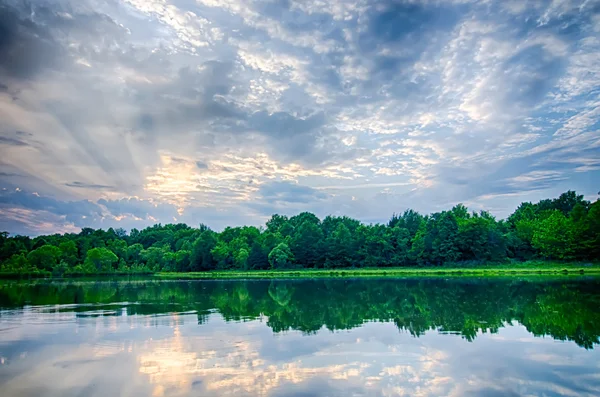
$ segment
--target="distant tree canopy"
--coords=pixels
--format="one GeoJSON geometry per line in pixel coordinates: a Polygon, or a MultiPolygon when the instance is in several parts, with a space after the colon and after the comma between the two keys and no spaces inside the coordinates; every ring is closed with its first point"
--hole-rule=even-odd
{"type": "Polygon", "coordinates": [[[328,216],[321,220],[312,213],[304,212],[292,217],[274,214],[263,229],[251,226],[228,227],[218,234],[202,224],[196,229],[184,224],[155,225],[142,230],[132,229],[129,234],[122,229],[96,230],[84,227],[79,234],[59,234],[37,237],[11,236],[6,232],[0,233],[0,273],[51,273],[58,274],[173,271],[177,272],[237,269],[242,270],[264,269],[427,266],[440,266],[462,262],[480,263],[535,259],[556,260],[600,260],[600,200],[591,203],[571,190],[557,198],[523,203],[505,220],[497,220],[487,211],[470,213],[464,205],[459,204],[447,211],[424,215],[412,210],[393,215],[387,224],[364,224],[352,218],[328,216]]]}

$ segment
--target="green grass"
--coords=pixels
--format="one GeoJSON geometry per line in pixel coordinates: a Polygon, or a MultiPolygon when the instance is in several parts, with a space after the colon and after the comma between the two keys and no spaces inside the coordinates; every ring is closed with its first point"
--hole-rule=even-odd
{"type": "Polygon", "coordinates": [[[434,267],[375,268],[316,269],[264,270],[236,271],[238,270],[180,273],[176,272],[164,272],[154,273],[149,271],[139,272],[116,272],[92,274],[79,274],[69,273],[62,276],[53,275],[49,272],[21,273],[0,272],[0,278],[58,278],[124,276],[152,276],[162,279],[236,279],[301,278],[346,277],[397,277],[420,276],[473,276],[478,277],[538,275],[600,275],[600,263],[576,263],[533,261],[528,262],[496,264],[486,264],[460,263],[453,265],[434,267]]]}
{"type": "Polygon", "coordinates": [[[414,276],[499,276],[522,275],[600,275],[600,264],[575,264],[535,262],[528,262],[519,264],[503,265],[492,265],[473,267],[400,268],[323,269],[273,270],[232,271],[189,272],[185,273],[156,273],[155,277],[167,279],[220,279],[243,278],[296,278],[341,277],[391,277],[414,276]]]}
{"type": "Polygon", "coordinates": [[[122,271],[91,273],[81,273],[73,272],[62,274],[54,274],[48,271],[38,271],[36,272],[0,272],[0,279],[18,279],[41,278],[75,278],[98,277],[142,276],[153,276],[155,273],[151,271],[130,271],[126,272],[122,271]]]}

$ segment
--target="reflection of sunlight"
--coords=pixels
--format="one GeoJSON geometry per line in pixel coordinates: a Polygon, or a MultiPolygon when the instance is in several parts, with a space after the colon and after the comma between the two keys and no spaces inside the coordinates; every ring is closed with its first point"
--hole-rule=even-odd
{"type": "Polygon", "coordinates": [[[314,377],[323,377],[335,380],[346,380],[360,377],[364,369],[368,368],[369,364],[354,362],[345,364],[325,365],[313,367],[305,366],[301,360],[286,363],[270,364],[260,358],[260,352],[248,341],[238,341],[221,335],[219,339],[207,338],[200,339],[182,337],[179,327],[175,326],[173,337],[160,341],[146,341],[149,351],[139,355],[140,372],[148,376],[150,381],[154,386],[154,396],[160,396],[173,393],[184,394],[191,392],[195,380],[200,380],[206,389],[219,395],[236,395],[240,393],[255,395],[266,395],[272,390],[286,383],[297,384],[314,377]],[[198,340],[202,346],[194,346],[197,352],[185,351],[193,348],[188,344],[198,340]],[[215,345],[212,349],[211,344],[215,345]]]}
{"type": "MultiPolygon", "coordinates": [[[[443,376],[440,370],[444,368],[444,362],[449,358],[447,354],[441,351],[429,349],[425,349],[409,363],[396,365],[382,368],[379,374],[378,380],[383,396],[422,396],[445,395],[452,384],[452,378],[448,376],[443,376]]],[[[396,350],[392,348],[391,351],[396,350]]]]}
{"type": "Polygon", "coordinates": [[[140,366],[140,372],[148,375],[151,383],[156,385],[153,396],[162,396],[166,387],[189,391],[191,388],[191,381],[189,377],[190,369],[195,367],[197,358],[197,354],[192,352],[184,352],[180,332],[178,326],[175,326],[174,335],[172,339],[163,343],[150,354],[143,354],[139,356],[140,366]]]}
{"type": "MultiPolygon", "coordinates": [[[[268,395],[278,388],[304,384],[312,380],[341,381],[342,388],[347,388],[349,384],[387,396],[400,395],[430,396],[446,394],[452,387],[452,378],[446,374],[448,354],[436,349],[415,346],[407,350],[406,345],[385,345],[376,340],[366,340],[354,337],[309,354],[296,356],[290,361],[276,361],[266,360],[263,355],[264,341],[253,337],[252,332],[239,336],[229,323],[226,333],[216,331],[215,336],[184,336],[180,328],[175,326],[172,337],[162,340],[147,340],[144,345],[146,350],[138,358],[141,373],[147,375],[156,396],[190,394],[196,386],[209,395],[268,395]]],[[[245,324],[245,332],[251,331],[245,324]]]]}
{"type": "Polygon", "coordinates": [[[121,343],[122,344],[112,343],[113,344],[107,343],[100,344],[95,344],[91,346],[93,356],[99,358],[103,358],[115,355],[125,351],[125,345],[121,343]]]}

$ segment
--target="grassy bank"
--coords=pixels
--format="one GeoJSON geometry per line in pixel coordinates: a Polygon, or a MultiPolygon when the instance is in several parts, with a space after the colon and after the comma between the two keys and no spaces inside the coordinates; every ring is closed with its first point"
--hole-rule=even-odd
{"type": "Polygon", "coordinates": [[[127,277],[136,276],[151,276],[155,274],[153,271],[143,271],[125,272],[121,271],[109,272],[87,273],[77,272],[73,272],[61,274],[54,274],[50,272],[38,271],[36,272],[0,272],[0,279],[13,279],[56,278],[75,278],[98,277],[98,278],[127,276],[127,277]]]}
{"type": "Polygon", "coordinates": [[[521,275],[600,275],[600,263],[571,263],[531,261],[529,262],[502,264],[490,264],[486,265],[465,263],[439,267],[370,268],[316,269],[262,270],[256,270],[240,271],[236,270],[195,272],[159,272],[143,271],[88,273],[67,273],[59,275],[48,272],[23,273],[13,272],[0,272],[0,279],[44,278],[119,277],[143,276],[164,279],[221,279],[252,278],[256,279],[267,278],[312,278],[335,277],[396,277],[419,276],[479,276],[483,277],[521,275]]]}
{"type": "Polygon", "coordinates": [[[519,264],[470,267],[446,267],[424,268],[372,268],[350,269],[314,269],[250,271],[216,271],[204,272],[170,273],[164,272],[156,273],[155,277],[167,279],[219,279],[252,278],[308,278],[331,277],[392,277],[415,276],[446,276],[450,275],[457,276],[463,275],[468,276],[484,276],[537,275],[600,275],[600,264],[589,264],[541,263],[537,262],[519,264]]]}

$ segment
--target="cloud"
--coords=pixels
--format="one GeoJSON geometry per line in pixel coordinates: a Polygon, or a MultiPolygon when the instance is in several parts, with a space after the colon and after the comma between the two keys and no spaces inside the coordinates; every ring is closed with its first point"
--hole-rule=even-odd
{"type": "Polygon", "coordinates": [[[262,197],[264,199],[270,202],[301,203],[306,203],[312,201],[325,199],[326,195],[323,193],[307,186],[303,186],[288,182],[272,182],[264,185],[260,188],[259,193],[262,197]]]}
{"type": "MultiPolygon", "coordinates": [[[[260,224],[267,211],[347,211],[349,215],[371,221],[384,221],[390,213],[413,205],[425,213],[459,201],[482,205],[480,197],[511,197],[526,200],[572,188],[588,195],[598,191],[591,181],[598,178],[598,96],[600,69],[599,10],[594,2],[574,0],[533,2],[421,1],[382,2],[377,0],[339,1],[148,1],[62,0],[33,2],[0,0],[0,167],[0,188],[33,192],[64,203],[103,200],[115,207],[114,215],[102,204],[103,217],[87,217],[86,224],[103,226],[123,215],[112,201],[140,199],[127,204],[132,224],[186,219],[187,214],[211,215],[211,211],[222,210],[214,222],[235,224],[241,219],[260,224]],[[326,195],[297,191],[301,186],[326,195]]],[[[507,201],[485,201],[502,217],[512,210],[507,201]]]]}
{"type": "MultiPolygon", "coordinates": [[[[49,232],[50,227],[43,222],[36,224],[36,219],[49,219],[62,230],[66,229],[75,230],[79,227],[83,227],[99,220],[102,216],[102,210],[98,205],[88,200],[72,201],[63,201],[33,193],[17,190],[12,191],[0,191],[0,207],[3,215],[2,220],[5,225],[16,224],[21,231],[30,234],[38,234],[42,232],[49,232]]],[[[7,229],[12,232],[11,228],[7,229]]]]}
{"type": "MultiPolygon", "coordinates": [[[[441,336],[437,330],[427,330],[417,339],[408,332],[398,332],[398,327],[387,321],[371,321],[359,327],[341,332],[331,332],[323,328],[308,336],[297,330],[289,330],[274,338],[272,329],[258,319],[225,322],[226,314],[214,310],[202,317],[202,327],[210,331],[206,337],[187,336],[181,330],[198,326],[199,315],[195,313],[179,313],[161,317],[153,324],[151,337],[131,325],[131,321],[113,321],[113,330],[131,342],[131,348],[110,343],[112,334],[98,336],[95,327],[80,327],[75,333],[67,320],[48,324],[48,331],[71,338],[72,344],[58,346],[48,343],[46,335],[29,327],[19,326],[5,331],[4,337],[18,350],[31,352],[23,357],[22,373],[29,382],[10,377],[3,386],[9,395],[32,394],[59,378],[66,381],[54,383],[56,394],[84,391],[91,396],[123,394],[134,382],[138,391],[146,395],[167,390],[176,395],[196,393],[207,396],[262,395],[274,396],[372,394],[388,396],[464,396],[563,395],[598,394],[594,355],[570,342],[558,343],[551,338],[534,337],[523,325],[513,323],[511,327],[502,327],[494,333],[480,332],[474,344],[449,333],[441,336]],[[112,382],[102,389],[89,387],[89,376],[98,373],[111,378],[112,382]],[[94,335],[106,343],[84,343],[94,335]],[[564,364],[564,356],[569,355],[569,365],[564,364]]],[[[63,310],[61,317],[74,321],[81,312],[63,310]]],[[[340,308],[341,302],[333,302],[334,308],[340,308]]]]}
{"type": "Polygon", "coordinates": [[[25,142],[21,140],[15,138],[9,137],[0,136],[0,145],[19,146],[27,146],[29,145],[25,142]]]}
{"type": "MultiPolygon", "coordinates": [[[[23,16],[18,8],[14,8],[7,4],[0,4],[0,52],[0,72],[10,77],[24,80],[32,77],[43,70],[54,67],[61,60],[62,49],[53,39],[49,32],[42,26],[32,22],[29,18],[23,16]]],[[[42,13],[45,8],[41,8],[42,13]]]]}
{"type": "Polygon", "coordinates": [[[136,198],[123,198],[118,200],[110,200],[102,199],[98,201],[98,204],[106,208],[111,215],[115,217],[118,217],[130,215],[145,221],[149,216],[158,221],[173,223],[174,217],[178,216],[177,209],[175,206],[167,204],[157,204],[150,201],[136,198]]]}
{"type": "Polygon", "coordinates": [[[23,177],[23,175],[17,173],[7,172],[0,172],[0,177],[7,177],[5,178],[14,177],[23,177]]]}
{"type": "Polygon", "coordinates": [[[96,184],[90,184],[82,182],[77,181],[73,181],[74,182],[65,183],[65,185],[69,187],[80,188],[89,189],[108,190],[112,190],[115,188],[112,186],[96,184]]]}

